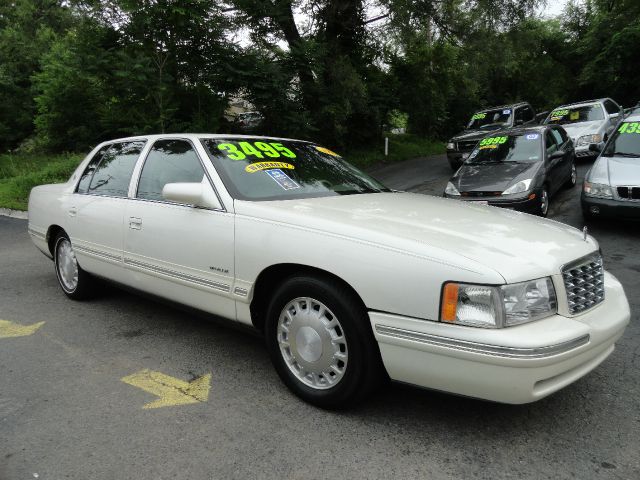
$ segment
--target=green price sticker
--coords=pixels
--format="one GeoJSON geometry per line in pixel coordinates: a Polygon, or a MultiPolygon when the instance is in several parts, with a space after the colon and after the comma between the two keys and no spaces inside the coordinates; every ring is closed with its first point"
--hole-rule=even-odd
{"type": "Polygon", "coordinates": [[[492,145],[498,145],[503,144],[508,140],[508,136],[498,136],[496,137],[491,137],[483,139],[480,143],[480,147],[482,147],[492,145]]]}
{"type": "Polygon", "coordinates": [[[551,117],[561,117],[565,116],[569,114],[569,110],[568,109],[564,109],[562,110],[557,110],[551,113],[551,117]]]}
{"type": "Polygon", "coordinates": [[[486,118],[486,113],[477,113],[473,115],[472,120],[480,120],[486,118]]]}
{"type": "Polygon", "coordinates": [[[278,158],[282,156],[289,158],[296,158],[296,154],[280,143],[252,142],[241,141],[232,143],[222,143],[218,144],[217,148],[226,154],[227,158],[234,160],[242,160],[248,157],[253,156],[257,158],[278,158]]]}
{"type": "Polygon", "coordinates": [[[640,123],[636,122],[625,122],[618,128],[618,132],[622,134],[631,134],[633,133],[640,134],[640,123]]]}

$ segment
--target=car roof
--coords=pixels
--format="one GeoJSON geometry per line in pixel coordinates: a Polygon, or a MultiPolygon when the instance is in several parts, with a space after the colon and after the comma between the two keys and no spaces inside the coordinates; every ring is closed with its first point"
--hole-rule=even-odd
{"type": "Polygon", "coordinates": [[[536,133],[541,133],[550,128],[551,127],[557,127],[554,125],[536,125],[532,126],[521,126],[501,129],[490,132],[487,136],[496,136],[500,134],[513,134],[536,133]]]}
{"type": "Polygon", "coordinates": [[[596,103],[601,103],[605,101],[606,100],[611,100],[608,98],[601,98],[599,99],[587,100],[576,102],[565,104],[560,106],[553,110],[557,110],[559,108],[571,106],[579,106],[588,105],[596,103]]]}
{"type": "Polygon", "coordinates": [[[168,133],[166,134],[159,134],[143,135],[117,138],[105,141],[99,145],[102,145],[119,142],[142,140],[154,141],[160,139],[188,139],[192,140],[209,139],[260,139],[275,140],[292,141],[308,143],[312,143],[311,141],[279,137],[255,135],[227,134],[195,133],[168,133]]]}
{"type": "Polygon", "coordinates": [[[510,108],[514,108],[526,105],[529,106],[529,102],[518,102],[516,103],[508,104],[497,106],[488,107],[481,109],[477,110],[477,112],[483,112],[493,110],[503,109],[510,108]]]}

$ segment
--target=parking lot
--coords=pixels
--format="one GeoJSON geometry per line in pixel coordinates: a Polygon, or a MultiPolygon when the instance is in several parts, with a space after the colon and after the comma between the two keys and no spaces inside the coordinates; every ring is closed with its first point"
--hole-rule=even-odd
{"type": "MultiPolygon", "coordinates": [[[[297,399],[279,381],[259,336],[107,285],[97,299],[82,303],[66,299],[58,286],[51,261],[40,254],[30,242],[25,221],[0,216],[0,479],[120,479],[331,478],[520,479],[640,479],[640,330],[638,313],[640,305],[640,226],[617,221],[588,226],[601,244],[606,266],[624,285],[632,310],[632,321],[611,357],[591,374],[541,402],[520,406],[501,405],[392,384],[356,409],[338,413],[320,410],[297,399]],[[165,404],[151,403],[163,397],[165,404]]],[[[452,171],[443,155],[375,169],[372,174],[393,188],[440,196],[452,171]]],[[[578,187],[560,192],[551,202],[549,217],[582,229],[578,187]]],[[[579,185],[589,166],[589,161],[578,164],[579,185]]]]}

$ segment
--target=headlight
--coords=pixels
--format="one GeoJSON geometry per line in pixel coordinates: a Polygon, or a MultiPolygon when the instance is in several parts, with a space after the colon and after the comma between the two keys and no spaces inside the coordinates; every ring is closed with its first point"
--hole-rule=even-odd
{"type": "Polygon", "coordinates": [[[455,150],[455,143],[451,142],[448,142],[446,146],[446,149],[449,150],[455,150]]]}
{"type": "Polygon", "coordinates": [[[445,193],[449,195],[452,195],[459,196],[460,194],[456,187],[450,182],[449,181],[445,189],[445,193]]]}
{"type": "Polygon", "coordinates": [[[527,179],[518,182],[502,192],[502,195],[516,194],[526,192],[529,190],[532,180],[533,179],[527,179]]]}
{"type": "Polygon", "coordinates": [[[551,279],[548,277],[535,280],[501,286],[488,286],[457,283],[446,283],[443,291],[441,305],[441,321],[461,325],[488,328],[502,328],[540,319],[557,313],[557,304],[555,291],[551,279]]]}
{"type": "Polygon", "coordinates": [[[602,135],[598,134],[594,134],[592,135],[588,135],[582,136],[577,139],[576,145],[582,145],[594,143],[599,143],[603,140],[602,135]]]}
{"type": "Polygon", "coordinates": [[[610,186],[605,184],[592,183],[585,181],[583,186],[583,190],[586,196],[592,197],[605,198],[613,198],[612,190],[610,186]]]}

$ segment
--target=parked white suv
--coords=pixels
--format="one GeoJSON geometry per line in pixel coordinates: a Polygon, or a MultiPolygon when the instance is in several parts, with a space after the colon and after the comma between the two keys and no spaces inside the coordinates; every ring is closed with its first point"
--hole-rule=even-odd
{"type": "Polygon", "coordinates": [[[595,157],[595,152],[589,149],[589,145],[607,141],[618,122],[623,118],[623,108],[610,98],[586,101],[560,106],[554,109],[545,120],[543,124],[561,124],[574,142],[576,157],[595,157]]]}

